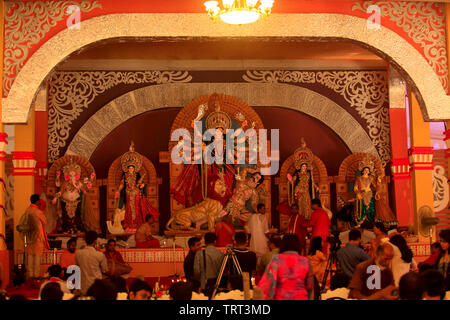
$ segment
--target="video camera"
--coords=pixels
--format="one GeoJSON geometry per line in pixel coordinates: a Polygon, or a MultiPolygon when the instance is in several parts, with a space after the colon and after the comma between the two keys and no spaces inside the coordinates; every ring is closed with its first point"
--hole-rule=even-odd
{"type": "Polygon", "coordinates": [[[333,231],[330,236],[327,237],[327,241],[330,245],[330,249],[331,253],[335,253],[340,249],[341,243],[340,239],[339,238],[339,232],[337,231],[333,231]]]}

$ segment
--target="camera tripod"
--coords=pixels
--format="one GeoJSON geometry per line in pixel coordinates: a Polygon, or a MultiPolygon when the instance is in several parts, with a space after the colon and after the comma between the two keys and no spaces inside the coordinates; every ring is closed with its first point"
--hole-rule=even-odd
{"type": "Polygon", "coordinates": [[[227,265],[228,260],[230,256],[233,262],[233,264],[237,271],[240,276],[242,276],[242,270],[240,266],[239,262],[234,251],[230,248],[227,248],[227,250],[224,256],[220,270],[216,281],[212,295],[210,299],[212,300],[216,294],[217,291],[222,279],[223,275],[224,272],[227,265]]]}
{"type": "Polygon", "coordinates": [[[335,274],[338,270],[337,262],[338,264],[337,255],[337,251],[331,250],[330,254],[328,258],[326,267],[320,288],[321,293],[323,293],[325,288],[328,277],[330,274],[330,278],[331,280],[332,274],[335,274]],[[337,268],[334,270],[332,269],[334,264],[337,268]]]}

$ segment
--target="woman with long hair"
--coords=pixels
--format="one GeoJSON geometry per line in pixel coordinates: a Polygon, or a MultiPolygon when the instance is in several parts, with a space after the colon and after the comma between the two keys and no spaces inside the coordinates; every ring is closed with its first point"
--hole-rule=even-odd
{"type": "Polygon", "coordinates": [[[391,268],[393,273],[396,286],[398,286],[401,277],[405,274],[417,268],[417,264],[413,258],[413,253],[403,236],[397,234],[390,238],[389,242],[392,246],[394,250],[394,255],[392,261],[392,266],[391,268]]]}
{"type": "Polygon", "coordinates": [[[300,242],[296,234],[286,234],[281,241],[280,253],[272,259],[258,285],[262,292],[264,300],[313,300],[314,278],[312,267],[308,259],[300,255],[300,242]]]}
{"type": "Polygon", "coordinates": [[[437,268],[443,275],[445,279],[446,291],[450,290],[450,254],[449,256],[450,248],[450,229],[446,229],[440,231],[439,235],[441,248],[442,250],[440,255],[437,261],[437,268]]]}

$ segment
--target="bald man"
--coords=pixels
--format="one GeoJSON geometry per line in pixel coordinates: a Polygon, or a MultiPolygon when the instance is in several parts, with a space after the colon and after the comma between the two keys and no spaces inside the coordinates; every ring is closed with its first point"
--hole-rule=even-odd
{"type": "Polygon", "coordinates": [[[393,247],[386,243],[377,247],[376,254],[374,258],[357,265],[353,277],[349,286],[350,291],[349,298],[355,299],[378,300],[394,300],[398,298],[395,293],[396,289],[394,285],[394,278],[391,269],[391,262],[394,255],[393,247]]]}

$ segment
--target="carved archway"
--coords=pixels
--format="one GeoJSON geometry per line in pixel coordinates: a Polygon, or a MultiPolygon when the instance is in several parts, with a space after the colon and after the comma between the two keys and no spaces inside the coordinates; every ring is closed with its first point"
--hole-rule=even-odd
{"type": "MultiPolygon", "coordinates": [[[[80,165],[81,169],[81,174],[80,179],[82,180],[87,177],[89,177],[91,173],[95,174],[95,170],[91,163],[87,159],[80,156],[74,155],[67,155],[60,158],[52,164],[48,171],[46,186],[46,193],[49,198],[52,199],[56,193],[56,186],[55,182],[56,178],[56,172],[61,169],[71,160],[75,162],[80,165]]],[[[87,201],[89,201],[92,217],[88,217],[87,221],[83,221],[90,229],[95,231],[99,233],[101,232],[100,225],[99,198],[99,187],[97,184],[97,180],[95,180],[92,185],[87,194],[87,201]]]]}
{"type": "MultiPolygon", "coordinates": [[[[373,156],[373,155],[365,153],[356,153],[351,155],[350,155],[344,159],[339,168],[338,176],[334,177],[334,181],[336,184],[337,197],[342,197],[343,201],[347,201],[355,198],[355,194],[353,189],[349,190],[349,184],[354,183],[356,179],[355,175],[358,170],[359,163],[363,158],[368,157],[373,161],[375,168],[375,174],[377,177],[384,173],[384,168],[382,163],[379,158],[373,156]]],[[[387,185],[390,180],[389,176],[385,176],[382,182],[386,186],[383,186],[384,190],[388,190],[387,185]]]]}
{"type": "Polygon", "coordinates": [[[254,38],[277,39],[291,41],[297,38],[316,40],[324,39],[337,41],[346,40],[354,41],[383,57],[387,61],[398,69],[415,91],[425,119],[430,120],[450,119],[450,108],[441,107],[450,105],[450,100],[442,86],[437,75],[427,62],[415,48],[399,35],[383,26],[375,32],[366,27],[366,19],[340,14],[274,14],[262,25],[244,25],[236,28],[223,24],[217,24],[211,27],[211,22],[206,14],[109,14],[81,21],[76,37],[73,36],[73,31],[68,28],[58,33],[47,41],[31,56],[17,76],[7,98],[3,101],[2,118],[3,123],[27,123],[30,108],[42,82],[59,63],[75,52],[93,43],[108,39],[121,38],[147,38],[168,37],[173,39],[191,37],[206,37],[214,39],[223,39],[234,37],[250,39],[254,38]],[[173,21],[182,21],[174,24],[173,21]]]}
{"type": "MultiPolygon", "coordinates": [[[[159,199],[158,195],[159,191],[159,186],[162,182],[161,178],[157,177],[156,169],[151,161],[145,156],[141,155],[143,160],[142,169],[139,171],[141,175],[145,174],[143,181],[147,186],[147,197],[150,203],[155,209],[159,210],[159,199]]],[[[122,174],[121,155],[112,162],[112,163],[108,171],[107,182],[107,220],[112,220],[114,211],[116,204],[115,194],[118,190],[122,174]]],[[[159,216],[152,225],[152,234],[159,234],[159,216]]]]}
{"type": "MultiPolygon", "coordinates": [[[[378,154],[374,144],[362,126],[345,110],[336,103],[326,97],[308,89],[287,84],[269,83],[172,83],[145,87],[131,91],[111,101],[89,118],[72,139],[66,154],[76,154],[81,155],[89,159],[94,151],[104,138],[118,126],[129,119],[145,112],[162,108],[183,106],[202,95],[207,95],[213,92],[226,92],[228,96],[232,96],[230,103],[237,103],[239,99],[254,107],[261,106],[273,106],[292,109],[306,114],[322,122],[337,134],[352,152],[366,152],[374,155],[378,154]],[[254,94],[260,92],[265,94],[254,94]]],[[[195,106],[189,113],[182,112],[193,120],[196,116],[197,110],[195,106]]],[[[175,122],[182,127],[191,126],[180,118],[175,122]]],[[[260,120],[258,115],[253,115],[253,108],[248,115],[260,120]]]]}
{"type": "MultiPolygon", "coordinates": [[[[313,167],[313,176],[314,182],[318,184],[320,191],[319,197],[322,203],[326,208],[330,208],[330,184],[331,180],[328,175],[326,167],[323,161],[318,157],[314,154],[313,167]]],[[[292,175],[295,170],[294,159],[294,155],[292,155],[284,161],[281,167],[280,172],[280,176],[276,179],[274,183],[278,185],[279,193],[279,197],[278,201],[281,203],[288,200],[288,189],[287,182],[288,184],[287,175],[288,173],[292,175]]],[[[289,217],[283,214],[280,214],[280,228],[281,232],[286,231],[288,226],[289,217]]]]}

